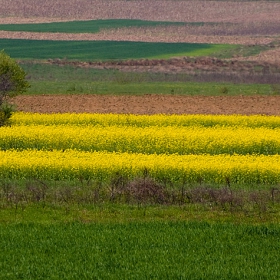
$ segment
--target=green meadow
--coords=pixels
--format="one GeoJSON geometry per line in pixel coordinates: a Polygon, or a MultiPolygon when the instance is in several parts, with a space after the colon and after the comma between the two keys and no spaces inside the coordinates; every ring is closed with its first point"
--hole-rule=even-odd
{"type": "Polygon", "coordinates": [[[5,279],[162,279],[279,279],[280,275],[278,258],[280,247],[279,235],[280,229],[279,225],[269,226],[259,226],[224,224],[219,223],[215,224],[204,222],[161,222],[147,223],[138,222],[120,223],[87,223],[29,224],[0,224],[1,251],[0,256],[0,278],[5,279]]]}
{"type": "Polygon", "coordinates": [[[51,32],[74,33],[97,33],[104,29],[115,29],[127,27],[138,27],[136,28],[145,27],[168,26],[177,26],[190,25],[199,26],[205,24],[201,22],[188,23],[180,22],[153,21],[148,21],[132,19],[109,19],[107,20],[92,20],[78,21],[60,22],[44,23],[16,24],[0,24],[0,30],[11,31],[41,32],[51,32]]]}
{"type": "Polygon", "coordinates": [[[223,49],[232,48],[232,45],[216,44],[177,43],[161,43],[139,42],[117,41],[62,41],[40,40],[8,39],[0,39],[0,49],[4,49],[10,56],[16,59],[23,59],[27,60],[40,59],[63,59],[85,61],[123,60],[128,59],[136,59],[147,58],[145,59],[160,58],[165,59],[176,56],[205,56],[219,51],[223,49]]]}

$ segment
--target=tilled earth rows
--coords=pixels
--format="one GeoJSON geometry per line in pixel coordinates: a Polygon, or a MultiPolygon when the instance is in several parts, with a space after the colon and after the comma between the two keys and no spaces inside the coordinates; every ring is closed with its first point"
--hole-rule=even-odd
{"type": "Polygon", "coordinates": [[[81,95],[60,95],[20,96],[14,97],[13,102],[19,111],[45,113],[64,113],[68,112],[79,113],[111,113],[134,114],[226,114],[224,115],[232,114],[255,115],[255,114],[274,115],[280,115],[280,96],[276,95],[270,96],[191,96],[157,95],[148,94],[141,96],[119,96],[81,95]]]}

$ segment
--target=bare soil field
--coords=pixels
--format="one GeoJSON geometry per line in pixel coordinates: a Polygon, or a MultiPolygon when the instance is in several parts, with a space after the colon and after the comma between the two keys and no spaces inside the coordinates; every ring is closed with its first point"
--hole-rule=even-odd
{"type": "Polygon", "coordinates": [[[114,19],[136,19],[158,21],[168,21],[217,23],[217,25],[196,26],[136,28],[121,28],[117,30],[103,30],[97,34],[64,34],[17,32],[0,32],[0,38],[46,39],[53,40],[106,40],[160,42],[182,42],[205,43],[250,44],[267,44],[279,37],[280,31],[280,2],[266,2],[260,1],[254,2],[232,1],[175,1],[165,0],[153,1],[143,0],[123,1],[111,0],[103,1],[97,0],[89,1],[85,0],[59,1],[47,1],[37,0],[35,5],[33,0],[19,1],[1,0],[0,23],[26,23],[55,22],[71,20],[114,19]]]}
{"type": "Polygon", "coordinates": [[[174,30],[174,34],[170,33],[158,32],[148,28],[144,32],[140,29],[133,31],[128,29],[122,30],[122,29],[114,31],[103,31],[97,34],[83,33],[50,33],[28,32],[20,32],[0,31],[0,38],[15,39],[45,40],[59,40],[74,41],[72,40],[95,41],[103,40],[112,41],[127,41],[150,42],[188,43],[201,43],[224,44],[253,45],[265,45],[274,41],[277,38],[273,36],[260,36],[256,37],[252,36],[225,36],[203,35],[193,35],[178,33],[178,30],[174,30]]]}
{"type": "Polygon", "coordinates": [[[132,114],[223,114],[227,115],[232,114],[253,115],[257,114],[270,115],[280,115],[280,96],[185,96],[163,95],[154,95],[150,94],[141,96],[111,96],[89,95],[60,95],[22,96],[18,96],[13,99],[13,103],[17,106],[17,110],[25,112],[52,113],[64,113],[68,112],[79,113],[109,113],[132,114]]]}
{"type": "Polygon", "coordinates": [[[280,3],[269,1],[257,1],[253,2],[249,1],[199,1],[195,0],[191,1],[149,0],[135,0],[129,1],[119,0],[75,0],[63,1],[51,0],[47,1],[39,0],[11,0],[1,0],[0,22],[4,24],[6,18],[14,23],[27,21],[26,22],[38,20],[38,22],[68,20],[105,19],[125,19],[136,19],[166,21],[197,22],[239,22],[243,23],[254,22],[280,22],[280,3]]]}

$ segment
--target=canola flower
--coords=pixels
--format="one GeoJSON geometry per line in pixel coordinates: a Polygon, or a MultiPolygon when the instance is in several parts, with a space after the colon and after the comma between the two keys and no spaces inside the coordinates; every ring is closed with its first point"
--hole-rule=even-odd
{"type": "Polygon", "coordinates": [[[86,126],[90,125],[111,126],[132,126],[136,127],[159,126],[203,126],[207,127],[220,126],[228,126],[249,127],[256,128],[254,127],[280,128],[280,116],[272,116],[256,115],[252,116],[236,115],[166,115],[162,114],[154,115],[113,114],[91,114],[87,113],[79,114],[74,113],[52,114],[26,113],[18,112],[11,117],[12,125],[46,125],[44,126],[53,125],[71,125],[86,126]]]}
{"type": "Polygon", "coordinates": [[[196,183],[199,178],[207,183],[224,183],[228,179],[230,182],[240,184],[264,184],[268,185],[280,183],[280,155],[265,156],[239,155],[178,155],[174,154],[170,155],[148,155],[132,153],[85,152],[73,150],[59,151],[46,151],[28,150],[20,151],[10,150],[8,151],[0,151],[0,178],[19,179],[34,179],[71,180],[81,178],[99,180],[103,182],[109,182],[114,174],[119,173],[128,178],[132,178],[142,176],[144,170],[148,170],[150,176],[160,181],[169,180],[174,183],[196,183]]]}
{"type": "Polygon", "coordinates": [[[74,149],[86,151],[130,152],[136,153],[157,154],[171,154],[175,153],[182,154],[232,154],[236,153],[241,154],[280,154],[280,128],[274,129],[265,128],[235,127],[194,127],[196,126],[183,127],[169,126],[165,127],[153,126],[149,127],[113,126],[106,127],[94,126],[77,126],[61,125],[45,126],[41,125],[33,126],[22,126],[2,127],[0,130],[0,150],[16,149],[20,150],[29,149],[49,150],[54,149],[74,149]]]}
{"type": "Polygon", "coordinates": [[[12,118],[12,127],[0,127],[0,179],[25,179],[34,178],[50,180],[74,180],[80,178],[97,180],[101,182],[109,182],[117,173],[130,179],[143,175],[144,170],[148,170],[150,176],[162,182],[170,181],[175,184],[196,183],[201,180],[206,183],[224,184],[228,180],[232,183],[249,185],[260,184],[266,185],[279,184],[280,180],[280,117],[272,116],[237,116],[187,115],[159,115],[147,116],[108,114],[45,114],[15,113],[12,118]]]}

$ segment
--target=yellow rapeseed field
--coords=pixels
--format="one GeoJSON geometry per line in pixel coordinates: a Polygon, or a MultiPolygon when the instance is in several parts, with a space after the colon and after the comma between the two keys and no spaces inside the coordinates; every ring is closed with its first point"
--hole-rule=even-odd
{"type": "Polygon", "coordinates": [[[94,151],[127,152],[153,154],[171,154],[175,153],[182,154],[232,154],[236,153],[241,154],[276,154],[280,152],[280,128],[271,129],[264,127],[253,128],[249,127],[210,127],[190,126],[186,127],[170,126],[166,126],[162,127],[158,126],[143,127],[123,126],[90,126],[58,125],[46,126],[42,125],[30,126],[16,126],[1,128],[0,135],[0,145],[1,149],[41,149],[45,150],[56,149],[74,149],[86,151],[94,151]]]}
{"type": "Polygon", "coordinates": [[[9,150],[0,152],[0,159],[1,177],[14,179],[23,178],[52,179],[61,180],[79,178],[91,179],[98,178],[107,181],[117,172],[129,178],[137,176],[142,176],[144,171],[148,171],[151,176],[158,179],[169,179],[174,182],[197,182],[201,177],[205,182],[214,183],[224,183],[228,179],[234,183],[244,183],[275,184],[280,181],[280,155],[267,156],[233,155],[178,155],[174,154],[170,155],[148,155],[132,153],[85,152],[72,150],[60,151],[47,151],[27,150],[21,151],[9,150]]]}
{"type": "Polygon", "coordinates": [[[165,114],[151,115],[115,114],[91,114],[87,113],[79,114],[74,113],[52,114],[26,113],[17,112],[12,117],[12,121],[14,125],[80,125],[99,125],[107,127],[108,126],[137,126],[141,127],[150,126],[203,126],[207,127],[218,126],[259,127],[280,128],[280,116],[269,116],[257,115],[253,116],[235,115],[163,115],[165,114]]]}
{"type": "Polygon", "coordinates": [[[28,179],[33,178],[51,180],[71,180],[79,178],[90,179],[109,182],[116,173],[129,178],[142,176],[147,171],[151,177],[163,182],[168,180],[175,184],[195,183],[199,182],[223,184],[229,182],[239,184],[257,184],[268,185],[280,183],[280,117],[266,116],[219,116],[197,115],[161,115],[147,116],[103,114],[45,114],[17,113],[13,115],[11,127],[0,127],[0,179],[28,179]]]}

